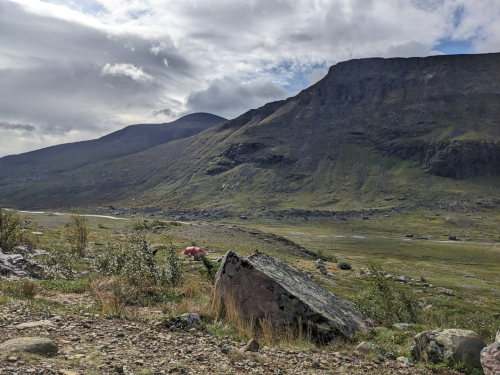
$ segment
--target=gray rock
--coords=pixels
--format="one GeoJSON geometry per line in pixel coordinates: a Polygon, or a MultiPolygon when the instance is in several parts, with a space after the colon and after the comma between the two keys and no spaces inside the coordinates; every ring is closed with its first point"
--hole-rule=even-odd
{"type": "Polygon", "coordinates": [[[485,375],[496,375],[500,374],[500,328],[496,334],[495,342],[490,345],[486,347],[481,351],[481,355],[480,359],[483,370],[485,375]]]}
{"type": "Polygon", "coordinates": [[[244,351],[254,352],[258,352],[260,347],[259,343],[256,340],[252,339],[246,344],[244,351]]]}
{"type": "Polygon", "coordinates": [[[399,330],[401,330],[409,328],[410,324],[406,323],[397,323],[393,324],[393,327],[399,330]]]}
{"type": "Polygon", "coordinates": [[[34,262],[27,259],[21,254],[4,254],[0,248],[0,277],[8,278],[13,279],[22,279],[29,278],[38,274],[41,270],[40,266],[34,262]]]}
{"type": "Polygon", "coordinates": [[[184,322],[189,325],[192,325],[200,323],[201,319],[200,320],[200,315],[196,313],[186,313],[176,317],[177,320],[184,322]]]}
{"type": "Polygon", "coordinates": [[[54,354],[57,352],[58,348],[57,344],[52,340],[48,338],[30,337],[22,337],[18,338],[12,339],[0,344],[0,353],[29,352],[27,353],[43,354],[47,355],[50,354],[54,354]]]}
{"type": "Polygon", "coordinates": [[[402,276],[398,276],[396,279],[397,282],[406,283],[408,283],[411,279],[410,277],[405,275],[400,275],[402,276]]]}
{"type": "Polygon", "coordinates": [[[301,272],[278,259],[264,254],[255,254],[247,258],[243,258],[234,252],[230,251],[224,257],[215,279],[215,301],[219,306],[218,310],[222,316],[229,305],[243,320],[254,319],[269,319],[273,324],[287,326],[297,330],[300,323],[305,331],[310,326],[312,337],[319,341],[328,341],[335,337],[351,338],[357,331],[367,332],[367,328],[360,312],[352,305],[311,280],[301,272]]]}
{"type": "Polygon", "coordinates": [[[406,358],[406,357],[401,356],[396,358],[397,361],[403,363],[403,364],[408,365],[412,364],[412,360],[410,358],[406,358]]]}
{"type": "Polygon", "coordinates": [[[322,267],[318,267],[320,268],[318,269],[321,274],[325,275],[329,274],[328,273],[325,267],[324,266],[320,266],[322,267]]]}
{"type": "Polygon", "coordinates": [[[500,342],[497,341],[490,345],[486,347],[481,351],[480,358],[481,365],[483,369],[484,375],[496,375],[500,374],[500,342]]]}
{"type": "Polygon", "coordinates": [[[314,264],[315,268],[319,269],[320,267],[324,267],[324,261],[321,259],[316,259],[314,262],[314,264]]]}
{"type": "Polygon", "coordinates": [[[456,363],[463,363],[470,366],[478,366],[480,363],[480,352],[485,346],[483,339],[473,331],[457,329],[446,329],[442,330],[425,331],[418,334],[414,337],[413,346],[411,352],[413,358],[420,361],[437,363],[445,361],[450,361],[456,363]]]}
{"type": "Polygon", "coordinates": [[[355,350],[361,353],[366,354],[370,353],[377,352],[377,348],[376,347],[373,343],[364,341],[362,342],[356,346],[355,350]]]}
{"type": "Polygon", "coordinates": [[[34,328],[53,328],[56,326],[49,320],[39,320],[41,321],[37,321],[22,323],[17,325],[16,328],[20,330],[34,328]]]}

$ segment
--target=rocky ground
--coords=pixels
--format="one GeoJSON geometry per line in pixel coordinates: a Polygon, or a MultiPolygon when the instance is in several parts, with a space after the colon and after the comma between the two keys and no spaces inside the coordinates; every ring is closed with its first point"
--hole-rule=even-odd
{"type": "MultiPolygon", "coordinates": [[[[29,304],[22,301],[11,301],[0,306],[0,342],[19,337],[44,337],[52,339],[58,346],[57,354],[50,356],[6,352],[0,353],[0,374],[60,374],[64,375],[85,374],[363,374],[431,374],[430,370],[405,363],[402,359],[388,359],[374,353],[364,354],[352,349],[326,350],[296,350],[262,347],[256,352],[244,351],[245,342],[235,342],[225,338],[217,338],[196,327],[180,328],[152,320],[140,320],[106,319],[98,315],[84,312],[62,316],[32,311],[29,304]],[[30,325],[20,323],[37,322],[30,325]]],[[[72,295],[61,295],[57,297],[67,304],[82,305],[82,295],[75,295],[76,300],[72,300],[72,295]]]]}

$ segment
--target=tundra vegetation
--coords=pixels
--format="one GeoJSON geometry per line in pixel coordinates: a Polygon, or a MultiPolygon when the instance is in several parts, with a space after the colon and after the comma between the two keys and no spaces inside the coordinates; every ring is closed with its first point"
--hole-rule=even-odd
{"type": "Polygon", "coordinates": [[[16,212],[0,209],[0,248],[4,251],[10,251],[14,249],[20,243],[21,239],[20,219],[16,212]]]}
{"type": "MultiPolygon", "coordinates": [[[[45,251],[36,255],[36,260],[44,269],[43,278],[28,280],[0,280],[0,305],[16,304],[34,313],[65,316],[94,315],[133,322],[138,321],[168,326],[178,316],[185,313],[198,313],[202,318],[195,328],[216,337],[244,341],[254,337],[263,345],[301,349],[315,347],[307,330],[295,331],[279,328],[271,321],[250,322],[241,320],[229,310],[223,318],[211,296],[217,261],[230,249],[245,255],[262,252],[282,259],[298,269],[310,272],[314,280],[338,295],[354,303],[374,324],[367,334],[357,336],[354,342],[333,342],[328,345],[338,351],[349,353],[361,341],[371,341],[380,353],[389,358],[410,357],[410,344],[415,334],[427,329],[446,328],[470,329],[482,336],[487,343],[492,342],[500,322],[500,287],[497,282],[500,271],[500,255],[497,234],[476,224],[472,217],[453,214],[456,219],[451,223],[446,212],[418,212],[405,216],[377,217],[375,221],[355,217],[344,220],[320,218],[306,221],[292,218],[273,222],[230,219],[221,222],[184,224],[165,220],[149,220],[135,217],[125,221],[93,217],[27,213],[18,214],[3,210],[1,214],[1,243],[3,251],[13,251],[23,242],[21,233],[37,233],[36,247],[45,251]],[[198,260],[181,255],[182,248],[196,243],[209,253],[198,260]],[[321,255],[327,274],[320,273],[315,266],[316,258],[300,251],[300,246],[321,255]],[[450,228],[461,238],[467,237],[468,241],[446,241],[450,228]],[[403,329],[394,328],[394,323],[407,323],[403,329]],[[75,298],[76,303],[67,303],[67,298],[75,298]],[[297,243],[293,247],[283,237],[297,243]]],[[[444,372],[448,366],[469,374],[479,373],[477,369],[469,369],[458,364],[416,364],[444,372]]],[[[500,212],[491,209],[485,216],[485,223],[499,222],[500,212]]]]}

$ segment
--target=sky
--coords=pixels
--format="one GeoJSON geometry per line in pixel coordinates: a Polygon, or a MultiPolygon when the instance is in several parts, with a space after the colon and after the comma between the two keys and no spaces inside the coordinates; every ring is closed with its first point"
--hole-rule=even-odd
{"type": "Polygon", "coordinates": [[[0,0],[0,156],[20,153],[57,144],[95,138],[135,123],[165,123],[192,112],[209,112],[231,119],[268,102],[292,96],[322,78],[330,66],[345,60],[370,57],[406,57],[445,54],[500,52],[500,0],[0,0]]]}

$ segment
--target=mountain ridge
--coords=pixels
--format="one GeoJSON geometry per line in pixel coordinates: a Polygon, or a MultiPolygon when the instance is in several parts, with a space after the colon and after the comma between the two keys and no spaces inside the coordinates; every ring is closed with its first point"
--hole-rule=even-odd
{"type": "Polygon", "coordinates": [[[75,169],[97,161],[109,160],[142,151],[148,148],[177,139],[187,137],[207,129],[224,121],[227,119],[212,114],[204,113],[193,113],[182,117],[170,123],[154,124],[142,124],[130,125],[119,130],[95,139],[52,146],[17,155],[10,155],[0,158],[0,175],[25,175],[41,169],[47,174],[63,172],[67,170],[75,169]],[[21,167],[30,167],[27,171],[21,167]]]}
{"type": "MultiPolygon", "coordinates": [[[[244,207],[262,204],[282,208],[318,208],[335,210],[395,207],[404,200],[414,203],[454,199],[475,201],[491,195],[500,173],[500,106],[500,54],[483,54],[384,59],[380,58],[353,60],[332,66],[324,78],[294,97],[264,105],[188,138],[179,139],[110,161],[99,162],[59,175],[57,181],[41,181],[28,186],[38,192],[42,202],[62,204],[104,204],[111,202],[126,205],[157,205],[165,207],[244,207]],[[83,187],[82,179],[91,183],[83,187]]],[[[0,193],[6,202],[29,201],[27,193],[16,191],[16,183],[0,185],[0,193]]]]}

